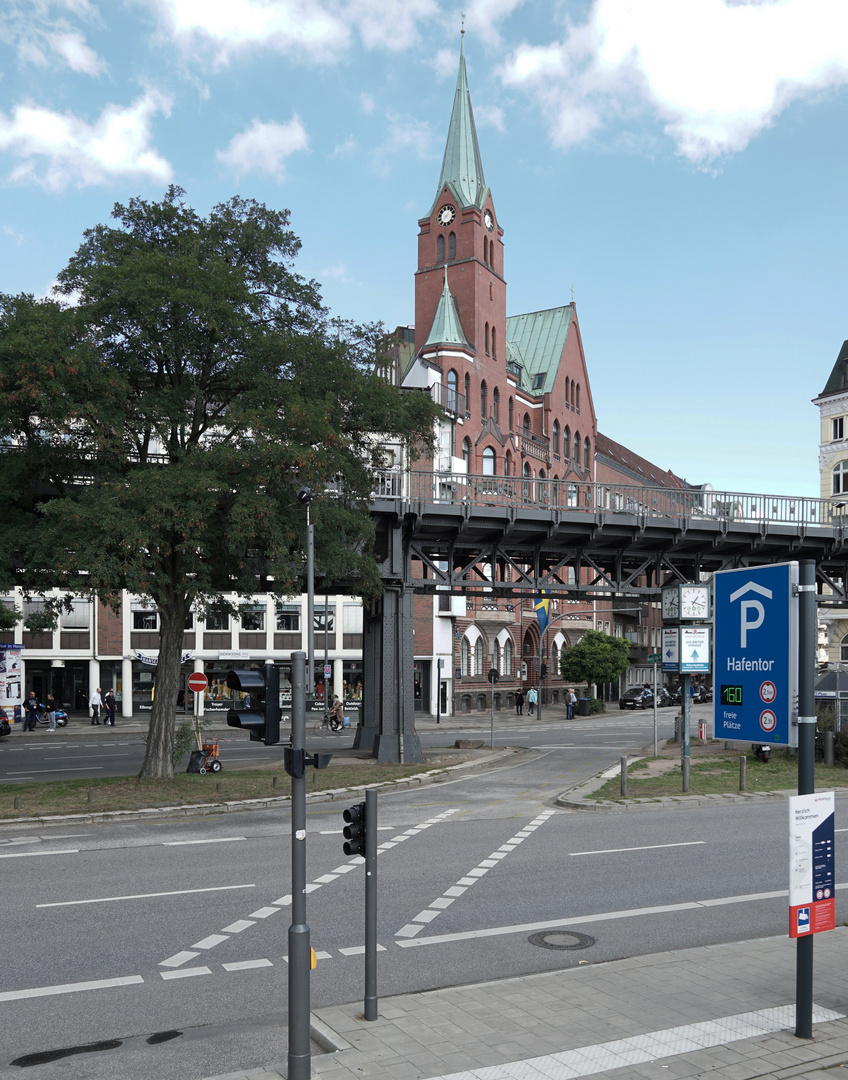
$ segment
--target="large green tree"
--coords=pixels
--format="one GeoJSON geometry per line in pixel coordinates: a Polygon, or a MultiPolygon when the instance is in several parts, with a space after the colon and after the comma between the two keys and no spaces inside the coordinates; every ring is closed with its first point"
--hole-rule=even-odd
{"type": "Polygon", "coordinates": [[[289,228],[289,215],[239,197],[217,206],[205,218],[185,204],[183,190],[172,186],[160,203],[134,199],[113,209],[115,223],[87,230],[82,244],[58,279],[63,302],[21,296],[0,298],[0,468],[15,519],[15,535],[0,537],[0,586],[18,582],[31,594],[95,595],[115,605],[124,589],[149,598],[161,620],[156,692],[141,777],[170,777],[183,629],[191,607],[227,606],[226,594],[247,597],[262,590],[287,596],[303,588],[305,515],[295,496],[301,486],[313,488],[317,564],[366,597],[381,590],[367,505],[374,469],[382,463],[381,439],[421,445],[429,440],[436,409],[426,394],[402,392],[379,375],[378,329],[329,319],[314,281],[306,281],[292,270],[301,243],[289,228]]]}
{"type": "Polygon", "coordinates": [[[566,680],[576,682],[585,682],[588,686],[616,681],[629,667],[629,642],[625,639],[611,636],[599,631],[588,630],[575,645],[563,650],[560,665],[562,677],[566,680]]]}

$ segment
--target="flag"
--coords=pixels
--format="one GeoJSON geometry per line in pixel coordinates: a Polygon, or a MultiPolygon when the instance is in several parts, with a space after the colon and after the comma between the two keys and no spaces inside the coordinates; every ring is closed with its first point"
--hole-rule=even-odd
{"type": "Polygon", "coordinates": [[[534,602],[534,609],[536,613],[541,634],[545,632],[550,620],[550,599],[544,595],[534,602]]]}

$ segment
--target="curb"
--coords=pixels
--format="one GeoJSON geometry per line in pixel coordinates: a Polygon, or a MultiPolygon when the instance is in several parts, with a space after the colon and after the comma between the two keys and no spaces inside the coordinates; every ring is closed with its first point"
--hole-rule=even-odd
{"type": "MultiPolygon", "coordinates": [[[[257,799],[179,806],[45,816],[35,816],[13,819],[1,819],[4,829],[11,827],[53,826],[67,824],[92,824],[113,823],[124,820],[150,820],[154,818],[204,816],[250,810],[274,809],[291,804],[291,795],[257,799]]],[[[462,769],[470,769],[483,765],[489,765],[508,756],[524,752],[522,748],[505,748],[484,761],[472,761],[430,770],[410,777],[306,794],[307,803],[331,802],[360,794],[371,788],[384,793],[437,783],[440,776],[462,769]]]]}

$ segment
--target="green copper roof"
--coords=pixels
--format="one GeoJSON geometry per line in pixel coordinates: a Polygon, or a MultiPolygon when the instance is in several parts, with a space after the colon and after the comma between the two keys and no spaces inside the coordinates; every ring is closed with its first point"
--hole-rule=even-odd
{"type": "Polygon", "coordinates": [[[458,77],[452,113],[437,194],[438,198],[445,184],[450,186],[462,207],[473,206],[482,207],[488,191],[486,187],[467,80],[463,36],[461,46],[458,77]]]}
{"type": "Polygon", "coordinates": [[[573,314],[573,305],[568,305],[538,312],[508,317],[506,330],[507,342],[507,358],[523,368],[521,384],[525,390],[540,395],[552,391],[573,314]]]}
{"type": "Polygon", "coordinates": [[[819,396],[825,396],[848,389],[848,339],[843,344],[831,373],[823,390],[819,396]]]}
{"type": "Polygon", "coordinates": [[[424,345],[457,344],[468,346],[468,342],[462,329],[456,302],[449,290],[447,276],[447,268],[445,265],[445,277],[443,289],[428,338],[424,345]]]}

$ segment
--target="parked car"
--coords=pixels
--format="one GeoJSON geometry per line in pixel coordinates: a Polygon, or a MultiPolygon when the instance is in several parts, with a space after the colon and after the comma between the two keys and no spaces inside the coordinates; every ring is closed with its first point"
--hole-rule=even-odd
{"type": "Polygon", "coordinates": [[[658,687],[657,694],[657,703],[658,707],[670,706],[674,704],[674,698],[672,692],[665,685],[658,687]]]}
{"type": "Polygon", "coordinates": [[[705,703],[713,701],[713,693],[711,688],[705,685],[698,685],[693,687],[693,692],[692,699],[693,703],[705,703]]]}
{"type": "Polygon", "coordinates": [[[629,708],[636,709],[636,708],[645,709],[653,706],[653,694],[652,690],[646,687],[638,686],[628,688],[619,700],[619,706],[621,710],[629,708]]]}

